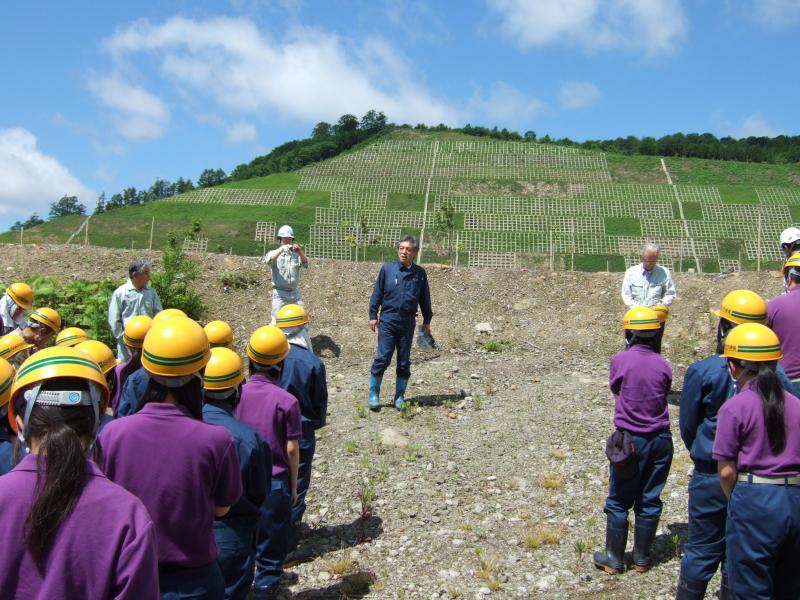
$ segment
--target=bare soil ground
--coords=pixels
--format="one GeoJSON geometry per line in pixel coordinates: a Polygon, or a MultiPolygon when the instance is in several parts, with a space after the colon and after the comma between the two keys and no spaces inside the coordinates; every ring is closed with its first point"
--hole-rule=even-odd
{"type": "MultiPolygon", "coordinates": [[[[622,348],[620,275],[459,269],[427,264],[434,304],[433,332],[444,348],[438,353],[412,352],[411,410],[404,416],[388,406],[377,415],[365,410],[369,368],[377,340],[367,325],[367,301],[379,265],[314,260],[302,279],[302,294],[311,314],[311,334],[329,372],[329,425],[320,431],[307,516],[308,530],[300,540],[284,595],[297,598],[535,598],[673,598],[687,519],[687,486],[692,464],[677,432],[678,406],[671,406],[675,459],[664,493],[664,510],[655,549],[656,566],[647,573],[609,576],[592,568],[591,555],[604,541],[603,503],[608,486],[604,442],[612,427],[613,399],[607,387],[609,357],[622,348]],[[492,331],[480,333],[475,325],[487,323],[492,331]]],[[[731,289],[750,288],[769,298],[782,292],[780,279],[766,272],[723,275],[677,275],[678,298],[666,329],[663,352],[675,369],[674,392],[679,392],[686,366],[712,352],[716,319],[708,314],[731,289]]],[[[210,309],[204,319],[225,319],[233,325],[240,351],[251,331],[268,322],[270,301],[269,274],[251,258],[209,254],[200,258],[204,279],[201,292],[210,309]],[[221,272],[260,269],[260,284],[248,290],[224,290],[218,282],[221,272]]],[[[142,253],[103,248],[0,245],[3,283],[35,275],[96,279],[124,277],[128,260],[142,253]]],[[[388,371],[382,395],[388,405],[395,381],[388,371]]],[[[159,253],[150,255],[158,270],[159,253]]]]}

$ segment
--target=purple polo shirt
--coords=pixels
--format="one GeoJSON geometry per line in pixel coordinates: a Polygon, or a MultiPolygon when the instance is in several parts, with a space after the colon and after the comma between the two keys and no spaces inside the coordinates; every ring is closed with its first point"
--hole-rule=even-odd
{"type": "Polygon", "coordinates": [[[213,534],[214,506],[232,506],[242,494],[242,483],[236,446],[228,431],[223,427],[207,424],[193,418],[184,407],[163,403],[149,403],[136,413],[108,424],[98,438],[98,462],[108,478],[124,487],[142,500],[155,524],[158,537],[158,562],[183,567],[196,567],[208,564],[216,559],[217,550],[213,534]]]}
{"type": "Polygon", "coordinates": [[[672,370],[670,364],[658,353],[647,346],[637,344],[624,351],[617,354],[611,360],[609,380],[610,389],[615,396],[615,405],[614,426],[634,433],[648,433],[670,428],[667,398],[672,380],[672,370]]]}
{"type": "Polygon", "coordinates": [[[74,508],[58,529],[47,550],[43,573],[39,573],[26,548],[24,528],[33,500],[37,477],[37,455],[28,455],[10,472],[0,478],[0,574],[0,597],[20,599],[69,598],[116,598],[159,599],[159,591],[155,527],[140,499],[109,480],[92,461],[87,461],[87,483],[74,508]]]}
{"type": "Polygon", "coordinates": [[[787,293],[772,299],[768,302],[768,319],[767,324],[775,333],[780,340],[783,357],[779,362],[790,379],[800,378],[800,286],[796,286],[787,293]]]}
{"type": "Polygon", "coordinates": [[[235,416],[255,430],[268,442],[272,453],[272,476],[278,476],[287,472],[289,467],[286,441],[299,439],[302,435],[301,413],[298,401],[293,395],[279,387],[278,382],[261,373],[254,373],[243,387],[241,399],[235,410],[235,416]]]}
{"type": "Polygon", "coordinates": [[[784,415],[786,435],[786,446],[779,454],[772,454],[764,420],[762,402],[756,391],[747,386],[743,391],[727,400],[719,410],[717,420],[717,430],[712,455],[715,460],[736,462],[737,471],[769,476],[800,475],[800,400],[788,392],[784,392],[784,415]]]}

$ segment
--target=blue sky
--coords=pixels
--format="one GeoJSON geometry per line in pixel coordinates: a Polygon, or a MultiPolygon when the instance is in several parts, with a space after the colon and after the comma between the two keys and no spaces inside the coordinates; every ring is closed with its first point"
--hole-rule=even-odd
{"type": "Polygon", "coordinates": [[[74,194],[91,209],[102,190],[109,195],[129,186],[148,187],[156,177],[174,180],[181,176],[195,180],[205,167],[230,169],[290,139],[307,136],[317,121],[335,121],[342,114],[382,110],[392,122],[461,125],[469,123],[583,139],[705,131],[738,137],[800,133],[800,86],[796,64],[800,51],[800,0],[440,0],[436,2],[389,0],[238,0],[210,2],[154,0],[150,2],[65,2],[7,3],[0,24],[0,60],[4,84],[0,99],[0,229],[37,211],[45,217],[50,203],[65,193],[74,194]]]}

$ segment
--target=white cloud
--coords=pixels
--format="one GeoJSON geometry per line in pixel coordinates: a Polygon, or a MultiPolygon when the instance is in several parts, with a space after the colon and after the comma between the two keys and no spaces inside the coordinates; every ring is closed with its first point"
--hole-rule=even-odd
{"type": "Polygon", "coordinates": [[[601,91],[595,84],[588,82],[577,82],[573,81],[562,84],[559,91],[559,105],[565,109],[578,109],[587,107],[593,104],[601,95],[601,91]]]}
{"type": "Polygon", "coordinates": [[[0,129],[0,216],[10,219],[24,220],[34,212],[46,218],[50,204],[65,194],[77,196],[80,202],[89,208],[94,206],[95,192],[85,185],[54,157],[46,155],[38,149],[36,137],[29,131],[23,128],[0,129]]]}
{"type": "Polygon", "coordinates": [[[210,97],[227,110],[237,113],[262,114],[266,111],[276,112],[282,117],[307,121],[334,120],[345,113],[360,115],[371,109],[383,111],[391,121],[458,124],[459,111],[433,95],[414,75],[415,69],[392,47],[380,38],[372,38],[359,45],[322,30],[306,28],[293,28],[283,40],[276,41],[261,33],[252,21],[246,19],[216,18],[201,20],[174,17],[159,25],[141,20],[119,30],[106,40],[105,46],[120,64],[142,53],[155,57],[165,79],[205,98],[210,97]]]}
{"type": "Polygon", "coordinates": [[[769,125],[763,117],[759,114],[754,114],[745,118],[742,123],[730,129],[728,135],[737,139],[751,137],[774,137],[781,134],[781,132],[769,125]]]}
{"type": "Polygon", "coordinates": [[[528,125],[538,117],[545,109],[545,104],[538,99],[527,95],[505,82],[494,82],[490,88],[488,94],[484,94],[481,90],[476,90],[470,105],[473,120],[487,126],[523,127],[528,125]]]}
{"type": "Polygon", "coordinates": [[[769,27],[776,28],[788,28],[800,25],[800,1],[796,0],[753,0],[752,5],[753,14],[758,22],[769,27]]]}
{"type": "Polygon", "coordinates": [[[524,49],[541,46],[554,45],[580,46],[590,51],[621,49],[631,51],[643,51],[648,56],[652,56],[672,53],[685,36],[687,26],[681,0],[486,0],[488,6],[501,15],[501,32],[524,49]]]}
{"type": "Polygon", "coordinates": [[[257,132],[256,128],[253,124],[244,122],[237,122],[229,127],[227,131],[227,135],[226,139],[228,143],[234,144],[238,143],[254,141],[257,136],[257,132]]]}
{"type": "Polygon", "coordinates": [[[142,141],[156,139],[162,136],[170,119],[170,113],[165,103],[159,98],[141,87],[129,83],[116,76],[96,76],[89,79],[89,89],[102,103],[113,110],[115,114],[115,125],[119,133],[131,141],[142,141]]]}

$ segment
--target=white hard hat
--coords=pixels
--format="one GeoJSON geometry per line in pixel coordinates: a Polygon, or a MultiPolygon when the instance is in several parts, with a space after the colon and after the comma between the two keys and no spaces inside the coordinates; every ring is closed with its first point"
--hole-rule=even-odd
{"type": "MultiPolygon", "coordinates": [[[[292,227],[288,225],[285,225],[280,227],[277,234],[278,239],[279,238],[289,237],[293,239],[295,238],[292,227]]],[[[799,236],[800,238],[800,230],[798,230],[799,236]]]]}
{"type": "Polygon", "coordinates": [[[780,245],[782,246],[786,244],[792,244],[800,239],[800,228],[794,227],[789,227],[782,232],[780,236],[780,245]]]}

